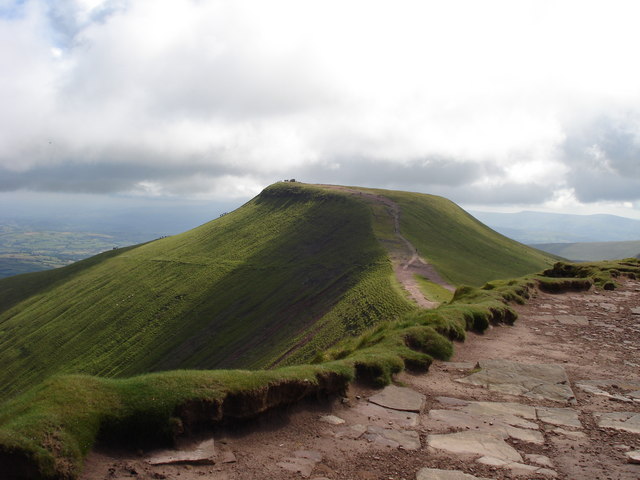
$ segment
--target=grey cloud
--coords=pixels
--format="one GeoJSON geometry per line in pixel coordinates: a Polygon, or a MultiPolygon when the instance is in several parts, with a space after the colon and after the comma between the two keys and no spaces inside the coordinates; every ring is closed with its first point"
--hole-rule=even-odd
{"type": "Polygon", "coordinates": [[[441,157],[432,157],[421,159],[416,159],[403,163],[385,160],[357,157],[359,158],[334,158],[329,161],[320,162],[297,169],[298,175],[303,180],[307,178],[314,182],[359,185],[367,185],[391,188],[410,185],[416,188],[430,188],[436,186],[446,186],[453,187],[469,183],[483,173],[485,166],[477,163],[463,163],[441,157]]]}
{"type": "Polygon", "coordinates": [[[608,117],[601,117],[580,128],[571,130],[564,145],[564,159],[570,170],[566,178],[568,185],[574,188],[577,198],[585,203],[604,200],[631,201],[640,200],[640,132],[634,130],[633,125],[639,125],[636,119],[628,118],[623,121],[608,117]]]}
{"type": "Polygon", "coordinates": [[[153,163],[140,163],[132,161],[114,162],[105,160],[88,163],[65,162],[60,164],[40,166],[24,171],[15,171],[0,167],[0,191],[13,191],[23,189],[45,192],[90,193],[98,193],[103,194],[133,191],[140,182],[156,182],[172,193],[199,193],[193,180],[198,177],[213,178],[241,173],[241,170],[236,167],[217,165],[192,164],[187,162],[181,164],[161,162],[153,163]]]}
{"type": "Polygon", "coordinates": [[[510,205],[517,204],[524,205],[539,204],[553,199],[556,186],[551,184],[546,185],[532,184],[518,184],[513,183],[496,186],[474,185],[461,186],[451,189],[436,188],[432,193],[444,196],[459,204],[494,205],[510,205]]]}

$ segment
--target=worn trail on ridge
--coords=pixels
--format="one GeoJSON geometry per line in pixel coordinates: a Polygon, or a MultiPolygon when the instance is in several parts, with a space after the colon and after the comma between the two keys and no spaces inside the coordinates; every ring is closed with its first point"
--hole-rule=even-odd
{"type": "Polygon", "coordinates": [[[400,221],[401,209],[397,203],[383,195],[365,192],[347,187],[328,185],[323,185],[323,187],[346,192],[359,197],[366,201],[377,203],[383,205],[393,221],[395,241],[391,241],[384,239],[378,239],[387,250],[392,261],[396,278],[409,294],[410,298],[423,308],[431,309],[437,307],[440,303],[429,300],[425,297],[415,277],[418,275],[452,292],[455,291],[455,287],[444,280],[434,267],[420,256],[417,249],[400,231],[400,221]]]}

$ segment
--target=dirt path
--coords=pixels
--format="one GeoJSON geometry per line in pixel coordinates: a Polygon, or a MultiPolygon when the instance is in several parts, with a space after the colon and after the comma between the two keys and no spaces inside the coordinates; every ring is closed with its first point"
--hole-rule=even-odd
{"type": "Polygon", "coordinates": [[[427,375],[402,374],[396,378],[398,386],[383,392],[353,386],[347,398],[299,406],[231,431],[214,431],[216,450],[212,465],[149,465],[149,452],[94,451],[89,457],[82,480],[166,479],[179,480],[213,479],[217,480],[282,479],[426,480],[448,478],[533,479],[548,478],[637,480],[640,476],[640,466],[627,461],[629,451],[640,449],[640,281],[626,280],[619,290],[555,295],[537,293],[526,306],[518,307],[520,317],[514,326],[496,326],[483,335],[471,335],[465,344],[459,345],[453,362],[436,362],[427,375]],[[433,469],[464,472],[466,477],[443,476],[433,469]]]}
{"type": "Polygon", "coordinates": [[[417,275],[439,285],[452,292],[456,291],[455,287],[444,280],[432,265],[419,256],[417,248],[401,233],[400,226],[401,209],[397,203],[382,195],[362,191],[343,186],[327,185],[321,185],[324,187],[349,193],[366,201],[383,205],[393,222],[395,241],[391,242],[380,239],[381,243],[387,250],[392,261],[396,278],[409,294],[410,298],[423,308],[431,309],[437,307],[440,303],[432,301],[425,297],[415,277],[417,275]]]}

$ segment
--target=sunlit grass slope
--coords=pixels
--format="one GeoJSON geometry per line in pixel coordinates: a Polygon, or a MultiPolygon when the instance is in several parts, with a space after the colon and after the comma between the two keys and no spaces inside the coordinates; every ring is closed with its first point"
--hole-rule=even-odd
{"type": "Polygon", "coordinates": [[[559,258],[516,242],[494,231],[474,218],[454,203],[442,197],[424,194],[394,191],[376,190],[398,203],[401,209],[400,231],[418,248],[420,255],[436,266],[438,272],[455,285],[465,284],[479,286],[491,280],[517,277],[543,269],[553,264],[559,258]]]}
{"type": "MultiPolygon", "coordinates": [[[[127,376],[144,372],[181,368],[260,367],[274,363],[296,344],[304,345],[311,331],[317,345],[330,345],[346,334],[355,334],[383,319],[394,318],[414,307],[393,286],[393,274],[387,255],[374,236],[369,206],[348,195],[297,184],[275,184],[237,211],[185,233],[131,248],[109,252],[62,269],[14,277],[0,281],[0,397],[9,396],[56,373],[85,373],[104,376],[127,376]]],[[[309,358],[316,352],[310,347],[305,354],[309,358]]]]}

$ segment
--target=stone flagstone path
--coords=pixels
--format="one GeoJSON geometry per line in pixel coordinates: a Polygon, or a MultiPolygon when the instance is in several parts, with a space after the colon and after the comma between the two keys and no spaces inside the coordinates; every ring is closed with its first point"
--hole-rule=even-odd
{"type": "Polygon", "coordinates": [[[453,362],[435,362],[428,374],[403,373],[396,376],[396,384],[377,391],[360,386],[352,388],[346,397],[330,403],[298,406],[291,411],[235,428],[214,432],[216,446],[210,438],[180,450],[134,455],[95,452],[90,455],[82,480],[166,479],[181,480],[246,480],[261,479],[364,480],[585,479],[638,480],[640,476],[640,320],[640,281],[626,281],[620,290],[556,295],[537,293],[527,306],[518,306],[520,317],[514,327],[496,326],[483,335],[471,334],[465,345],[459,345],[453,362]]]}

